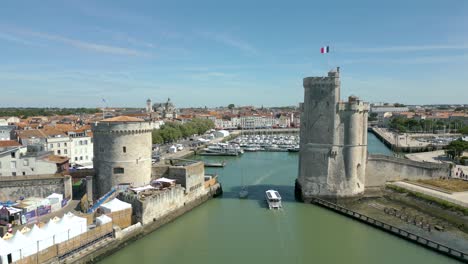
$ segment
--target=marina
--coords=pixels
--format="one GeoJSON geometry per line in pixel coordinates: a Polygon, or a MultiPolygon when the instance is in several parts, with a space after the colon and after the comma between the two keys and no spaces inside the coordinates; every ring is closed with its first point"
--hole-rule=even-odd
{"type": "Polygon", "coordinates": [[[209,145],[197,154],[204,156],[238,156],[246,152],[255,152],[259,151],[270,152],[299,152],[300,147],[299,146],[300,139],[298,135],[294,134],[249,134],[245,135],[242,135],[233,140],[232,140],[227,143],[218,143],[209,145]]]}

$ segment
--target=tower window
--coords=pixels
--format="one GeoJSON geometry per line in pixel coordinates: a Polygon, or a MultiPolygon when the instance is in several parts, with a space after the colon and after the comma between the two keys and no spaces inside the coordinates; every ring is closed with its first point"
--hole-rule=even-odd
{"type": "Polygon", "coordinates": [[[123,174],[124,172],[124,168],[118,168],[120,167],[116,168],[113,169],[115,175],[116,174],[123,174]]]}
{"type": "Polygon", "coordinates": [[[123,149],[123,153],[126,153],[126,147],[124,145],[123,149]]]}

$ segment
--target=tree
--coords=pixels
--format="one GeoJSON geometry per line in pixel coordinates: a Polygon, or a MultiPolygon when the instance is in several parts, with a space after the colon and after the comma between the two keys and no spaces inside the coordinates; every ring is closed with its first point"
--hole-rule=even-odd
{"type": "Polygon", "coordinates": [[[152,143],[155,144],[160,144],[164,143],[164,139],[162,137],[160,133],[160,130],[153,130],[152,133],[152,143]]]}
{"type": "Polygon", "coordinates": [[[459,131],[458,132],[464,135],[468,135],[468,126],[464,126],[463,128],[459,129],[459,131]]]}
{"type": "Polygon", "coordinates": [[[397,107],[405,107],[405,105],[400,103],[395,103],[394,106],[397,107]]]}
{"type": "Polygon", "coordinates": [[[468,150],[468,142],[461,139],[451,141],[449,145],[447,145],[446,152],[447,156],[448,156],[453,159],[462,156],[464,151],[468,150]]]}
{"type": "Polygon", "coordinates": [[[227,108],[233,110],[231,109],[235,108],[235,105],[234,104],[230,104],[227,106],[229,107],[227,108]]]}
{"type": "Polygon", "coordinates": [[[377,115],[378,117],[378,114],[373,112],[374,113],[370,113],[370,115],[368,117],[368,121],[376,121],[378,120],[377,115]]]}

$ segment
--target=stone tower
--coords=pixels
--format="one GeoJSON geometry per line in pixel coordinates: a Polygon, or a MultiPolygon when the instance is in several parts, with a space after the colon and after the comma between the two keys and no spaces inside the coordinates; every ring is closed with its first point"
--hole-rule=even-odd
{"type": "Polygon", "coordinates": [[[300,199],[307,201],[314,197],[332,199],[356,196],[363,193],[365,180],[365,171],[367,156],[367,121],[369,105],[361,101],[357,97],[351,96],[347,102],[340,102],[340,78],[339,68],[329,72],[327,77],[304,77],[303,84],[305,91],[301,117],[300,140],[299,174],[296,183],[296,196],[300,199]]]}
{"type": "Polygon", "coordinates": [[[146,104],[146,112],[149,113],[153,112],[152,106],[152,102],[151,99],[147,99],[146,104]]]}
{"type": "Polygon", "coordinates": [[[112,187],[121,184],[130,184],[134,186],[141,186],[150,183],[151,177],[151,156],[152,138],[151,134],[152,130],[149,122],[136,118],[124,116],[120,116],[102,120],[92,126],[94,137],[94,157],[93,161],[96,177],[95,183],[96,199],[111,190],[112,187]]]}

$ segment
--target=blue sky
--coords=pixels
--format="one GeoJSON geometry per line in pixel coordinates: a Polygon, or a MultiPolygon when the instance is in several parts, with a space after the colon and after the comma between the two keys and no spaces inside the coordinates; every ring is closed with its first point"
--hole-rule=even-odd
{"type": "Polygon", "coordinates": [[[151,98],[154,102],[166,100],[169,96],[178,106],[216,106],[229,104],[266,106],[283,105],[295,105],[303,99],[302,78],[309,76],[322,76],[332,67],[340,66],[342,75],[342,96],[354,94],[369,102],[389,101],[410,104],[451,103],[468,103],[468,0],[423,1],[243,1],[119,1],[115,0],[91,1],[16,1],[3,1],[0,11],[0,107],[17,106],[100,107],[104,97],[110,106],[143,107],[147,98],[151,98]],[[320,46],[330,45],[331,53],[326,55],[319,54],[320,46]]]}

